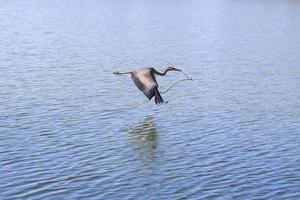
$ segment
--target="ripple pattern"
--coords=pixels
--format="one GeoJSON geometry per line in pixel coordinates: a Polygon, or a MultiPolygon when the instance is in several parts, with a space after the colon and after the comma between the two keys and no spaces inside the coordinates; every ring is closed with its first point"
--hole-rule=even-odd
{"type": "MultiPolygon", "coordinates": [[[[104,1],[10,0],[0,5],[0,199],[142,199],[300,199],[300,59],[299,55],[300,49],[300,4],[295,1],[236,1],[226,0],[156,1],[144,0],[120,1],[104,1]],[[112,75],[113,70],[125,70],[141,66],[152,66],[160,69],[166,65],[166,59],[193,76],[194,81],[179,84],[163,96],[169,103],[159,107],[146,100],[135,87],[129,77],[112,75]]],[[[158,77],[161,91],[181,78],[181,74],[171,73],[164,77],[158,77]]]]}

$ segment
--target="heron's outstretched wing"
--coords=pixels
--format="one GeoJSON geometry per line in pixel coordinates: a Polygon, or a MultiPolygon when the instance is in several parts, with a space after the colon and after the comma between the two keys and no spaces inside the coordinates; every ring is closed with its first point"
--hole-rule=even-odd
{"type": "Polygon", "coordinates": [[[132,78],[135,84],[139,89],[139,90],[143,92],[146,97],[150,100],[154,95],[155,97],[155,103],[158,104],[163,103],[163,100],[158,90],[158,86],[155,79],[149,70],[140,70],[132,73],[132,78]]]}

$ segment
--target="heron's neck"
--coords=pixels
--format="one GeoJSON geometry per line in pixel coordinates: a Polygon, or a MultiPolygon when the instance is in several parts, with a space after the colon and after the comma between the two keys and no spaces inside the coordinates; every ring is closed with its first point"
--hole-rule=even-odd
{"type": "Polygon", "coordinates": [[[162,70],[162,72],[159,72],[155,70],[155,74],[163,76],[167,74],[166,73],[171,69],[165,68],[167,69],[162,70]]]}

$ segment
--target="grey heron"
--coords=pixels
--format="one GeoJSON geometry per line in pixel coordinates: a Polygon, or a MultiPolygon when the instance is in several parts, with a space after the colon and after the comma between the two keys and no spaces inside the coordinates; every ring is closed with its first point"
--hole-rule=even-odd
{"type": "MultiPolygon", "coordinates": [[[[174,67],[168,67],[160,72],[156,70],[152,67],[146,67],[127,72],[119,72],[117,71],[112,73],[115,74],[119,75],[126,74],[130,74],[133,81],[139,90],[143,92],[146,97],[150,100],[154,97],[155,97],[155,102],[156,104],[160,104],[164,103],[164,101],[158,89],[158,83],[157,83],[155,75],[164,76],[169,71],[179,71],[185,73],[181,70],[174,67]]],[[[190,78],[186,75],[189,81],[190,80],[192,79],[190,78]]]]}

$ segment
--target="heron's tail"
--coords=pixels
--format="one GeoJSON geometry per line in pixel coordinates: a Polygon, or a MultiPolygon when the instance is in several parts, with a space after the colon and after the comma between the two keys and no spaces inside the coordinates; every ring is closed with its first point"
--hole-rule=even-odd
{"type": "Polygon", "coordinates": [[[164,101],[160,94],[157,87],[156,89],[155,87],[155,102],[156,104],[160,104],[164,103],[164,101]]]}

